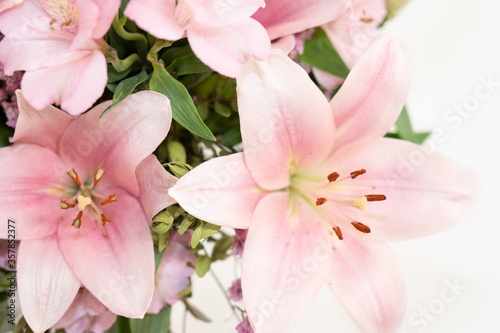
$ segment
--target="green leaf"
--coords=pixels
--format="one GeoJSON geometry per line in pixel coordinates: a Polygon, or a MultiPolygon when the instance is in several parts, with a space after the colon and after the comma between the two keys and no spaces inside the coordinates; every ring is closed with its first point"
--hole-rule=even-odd
{"type": "Polygon", "coordinates": [[[406,106],[405,106],[399,116],[395,124],[397,128],[397,133],[401,139],[413,142],[417,141],[416,140],[416,136],[412,128],[411,122],[407,111],[406,106]]]}
{"type": "Polygon", "coordinates": [[[196,248],[198,245],[201,239],[202,232],[203,226],[201,223],[195,230],[193,233],[191,240],[191,248],[196,248]]]}
{"type": "Polygon", "coordinates": [[[241,132],[240,131],[239,127],[232,127],[226,131],[218,141],[221,144],[228,147],[231,147],[241,142],[242,142],[241,132]]]}
{"type": "Polygon", "coordinates": [[[153,219],[152,227],[153,231],[159,234],[165,233],[169,231],[170,228],[173,223],[174,218],[170,212],[166,211],[162,211],[156,215],[153,219]]]}
{"type": "Polygon", "coordinates": [[[211,69],[200,61],[194,54],[190,54],[192,55],[187,55],[176,59],[172,64],[172,66],[177,76],[180,76],[190,74],[196,74],[203,73],[212,72],[212,69],[211,69]]]}
{"type": "Polygon", "coordinates": [[[167,148],[170,159],[170,161],[175,162],[187,163],[186,162],[187,158],[186,155],[186,151],[184,147],[179,141],[173,140],[169,140],[167,143],[167,148]]]}
{"type": "Polygon", "coordinates": [[[231,109],[223,103],[219,101],[215,101],[214,106],[214,108],[215,112],[224,117],[229,117],[231,114],[231,109]]]}
{"type": "Polygon", "coordinates": [[[158,241],[158,250],[161,252],[163,252],[167,245],[168,244],[166,244],[169,237],[169,233],[162,233],[164,234],[159,234],[158,241]]]}
{"type": "Polygon", "coordinates": [[[131,333],[150,333],[169,332],[170,326],[170,322],[171,306],[167,305],[156,315],[146,314],[143,319],[129,319],[130,325],[131,333]]]}
{"type": "Polygon", "coordinates": [[[317,28],[311,39],[306,41],[304,44],[304,53],[297,56],[298,60],[302,61],[326,72],[342,78],[346,78],[349,72],[349,69],[333,46],[330,40],[322,28],[317,28]]]}
{"type": "Polygon", "coordinates": [[[424,141],[428,138],[431,133],[432,132],[418,132],[420,133],[415,133],[416,137],[416,139],[415,143],[419,144],[419,145],[423,144],[424,141]]]}
{"type": "Polygon", "coordinates": [[[184,304],[185,304],[187,310],[196,318],[202,321],[208,323],[212,321],[204,314],[201,311],[191,304],[186,300],[184,300],[184,304]]]}
{"type": "Polygon", "coordinates": [[[211,261],[210,257],[202,255],[197,258],[197,259],[195,267],[196,274],[200,277],[203,277],[208,271],[210,269],[211,261]]]}
{"type": "Polygon", "coordinates": [[[137,86],[148,79],[148,75],[144,69],[139,73],[122,81],[118,84],[114,93],[112,104],[107,107],[101,115],[100,118],[104,116],[114,108],[117,106],[132,93],[137,86]]]}
{"type": "Polygon", "coordinates": [[[212,260],[223,260],[230,256],[230,255],[226,253],[232,245],[234,240],[233,237],[225,235],[218,240],[215,245],[212,252],[212,260]]]}
{"type": "Polygon", "coordinates": [[[113,83],[121,80],[125,78],[131,72],[132,68],[132,66],[131,66],[124,71],[122,72],[117,72],[115,68],[112,65],[108,64],[108,79],[107,83],[113,83]]]}
{"type": "Polygon", "coordinates": [[[173,118],[181,125],[194,134],[208,140],[214,141],[216,140],[213,134],[203,122],[198,113],[190,95],[186,88],[181,83],[174,79],[162,65],[156,62],[152,62],[154,70],[150,83],[150,89],[163,94],[170,99],[173,114],[173,118]]]}
{"type": "Polygon", "coordinates": [[[387,17],[386,15],[385,21],[392,19],[395,15],[397,15],[400,11],[409,1],[410,0],[386,0],[387,10],[387,17]]]}
{"type": "Polygon", "coordinates": [[[162,259],[165,252],[160,252],[158,248],[155,246],[154,245],[155,261],[155,275],[157,271],[162,259]]]}
{"type": "Polygon", "coordinates": [[[213,235],[218,231],[220,230],[221,226],[220,226],[205,222],[205,223],[202,224],[201,233],[201,239],[204,239],[209,237],[213,235]]]}
{"type": "Polygon", "coordinates": [[[184,234],[191,225],[195,222],[196,218],[192,217],[193,216],[189,216],[184,219],[179,228],[178,232],[180,235],[184,234]]]}
{"type": "Polygon", "coordinates": [[[117,319],[114,325],[109,329],[104,332],[106,333],[131,333],[129,322],[129,318],[126,318],[121,316],[117,316],[117,319]]]}
{"type": "Polygon", "coordinates": [[[185,163],[177,162],[170,162],[165,164],[174,174],[176,177],[180,178],[183,176],[193,168],[189,165],[185,163]]]}

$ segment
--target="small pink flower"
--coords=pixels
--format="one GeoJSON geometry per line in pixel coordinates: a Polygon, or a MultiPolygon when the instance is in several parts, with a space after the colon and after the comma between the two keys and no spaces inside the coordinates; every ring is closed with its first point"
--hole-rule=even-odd
{"type": "Polygon", "coordinates": [[[63,110],[72,115],[80,114],[88,109],[103,93],[107,80],[107,68],[105,56],[108,52],[110,47],[101,39],[107,31],[120,5],[119,0],[26,0],[20,5],[0,13],[0,31],[6,36],[0,43],[0,61],[3,65],[7,75],[12,75],[15,70],[26,70],[21,84],[25,98],[37,109],[41,109],[53,103],[60,104],[63,110]]]}
{"type": "Polygon", "coordinates": [[[477,176],[471,171],[438,154],[410,142],[383,137],[397,119],[405,102],[410,82],[408,54],[400,41],[390,36],[376,41],[357,62],[339,91],[329,103],[304,70],[279,50],[273,50],[266,62],[251,61],[244,66],[242,75],[237,81],[238,104],[244,152],[209,160],[183,176],[169,192],[187,212],[208,222],[234,228],[249,228],[242,260],[242,286],[245,305],[253,329],[260,333],[286,332],[299,320],[323,284],[327,284],[363,332],[387,333],[396,331],[404,315],[405,301],[404,281],[394,256],[385,242],[423,236],[447,229],[471,216],[477,207],[480,191],[477,176]],[[415,155],[419,157],[419,163],[413,163],[415,155]]]}
{"type": "Polygon", "coordinates": [[[258,8],[265,5],[263,0],[210,0],[206,1],[198,0],[131,0],[125,10],[125,15],[131,18],[142,28],[158,38],[175,41],[186,36],[193,51],[200,60],[219,73],[234,78],[240,75],[242,65],[253,57],[262,60],[266,58],[270,51],[270,41],[264,28],[256,20],[249,18],[258,8]]]}
{"type": "Polygon", "coordinates": [[[246,239],[248,230],[244,229],[235,229],[236,234],[235,235],[233,239],[234,239],[232,246],[232,250],[233,254],[241,257],[241,256],[243,252],[244,246],[246,239]]]}
{"type": "MultiPolygon", "coordinates": [[[[70,306],[82,285],[112,312],[123,316],[136,318],[144,315],[152,298],[154,286],[154,258],[153,243],[149,226],[154,215],[173,202],[166,191],[177,180],[168,174],[152,153],[167,135],[171,121],[171,111],[168,99],[155,92],[140,92],[130,96],[118,106],[116,110],[99,121],[100,116],[110,101],[98,105],[83,115],[73,117],[51,106],[38,111],[29,105],[19,92],[18,97],[20,113],[12,146],[0,148],[0,157],[4,166],[0,174],[0,221],[14,220],[16,227],[16,238],[20,240],[17,263],[19,295],[22,312],[31,328],[36,332],[42,332],[51,327],[60,319],[70,306]]],[[[8,239],[7,227],[0,229],[0,238],[8,239]]]]}
{"type": "Polygon", "coordinates": [[[229,297],[234,301],[240,301],[243,299],[242,292],[241,283],[241,279],[237,279],[228,290],[229,297]]]}
{"type": "Polygon", "coordinates": [[[155,283],[155,289],[152,301],[148,309],[148,313],[157,314],[167,304],[172,305],[183,297],[177,295],[189,286],[190,281],[189,277],[195,273],[194,269],[187,265],[189,261],[193,266],[196,262],[196,256],[189,250],[192,233],[189,232],[179,236],[176,229],[170,232],[169,246],[166,249],[156,274],[155,283]]]}
{"type": "Polygon", "coordinates": [[[254,330],[253,330],[251,325],[250,324],[248,317],[245,317],[242,322],[237,325],[236,329],[237,333],[254,333],[254,330]]]}
{"type": "Polygon", "coordinates": [[[84,333],[88,332],[97,333],[102,333],[113,325],[116,320],[117,316],[109,310],[87,290],[82,287],[77,294],[73,302],[61,319],[52,327],[56,329],[64,329],[66,333],[84,333]]]}

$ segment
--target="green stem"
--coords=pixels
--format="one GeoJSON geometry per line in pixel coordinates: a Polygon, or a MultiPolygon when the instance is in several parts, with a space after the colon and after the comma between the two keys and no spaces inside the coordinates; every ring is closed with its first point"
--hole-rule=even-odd
{"type": "Polygon", "coordinates": [[[130,40],[135,42],[138,51],[141,55],[145,56],[148,51],[148,42],[147,38],[143,34],[137,33],[131,33],[125,30],[124,26],[126,22],[127,18],[126,17],[118,18],[117,14],[113,20],[113,27],[116,33],[121,37],[126,40],[130,40]]]}
{"type": "Polygon", "coordinates": [[[135,53],[122,60],[118,58],[118,56],[116,50],[112,49],[110,52],[108,58],[107,56],[107,61],[114,67],[117,72],[122,72],[126,70],[136,62],[141,62],[141,59],[138,54],[135,53]]]}

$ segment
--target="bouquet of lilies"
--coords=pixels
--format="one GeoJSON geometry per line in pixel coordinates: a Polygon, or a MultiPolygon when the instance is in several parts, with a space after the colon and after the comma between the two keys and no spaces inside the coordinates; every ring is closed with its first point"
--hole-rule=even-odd
{"type": "Polygon", "coordinates": [[[357,0],[0,0],[1,103],[5,116],[0,128],[0,293],[2,330],[18,332],[107,332],[144,333],[169,332],[171,322],[183,319],[170,316],[172,305],[183,306],[199,320],[208,320],[189,298],[198,291],[191,284],[193,274],[203,278],[214,262],[235,258],[240,276],[225,293],[238,321],[235,325],[238,332],[281,333],[293,328],[325,283],[364,333],[396,333],[405,313],[405,281],[386,242],[413,238],[443,231],[469,218],[477,207],[480,190],[474,172],[420,145],[429,133],[414,133],[405,106],[410,80],[410,61],[404,45],[398,36],[381,34],[379,27],[396,14],[406,1],[357,0]]]}

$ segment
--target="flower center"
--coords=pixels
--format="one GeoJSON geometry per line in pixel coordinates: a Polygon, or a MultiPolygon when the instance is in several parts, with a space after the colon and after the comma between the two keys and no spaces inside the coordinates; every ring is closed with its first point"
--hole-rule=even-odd
{"type": "Polygon", "coordinates": [[[41,6],[45,11],[52,19],[50,23],[51,29],[54,29],[53,24],[58,23],[61,29],[77,33],[78,29],[78,24],[80,16],[80,12],[78,6],[75,4],[76,0],[40,0],[41,6]]]}
{"type": "MultiPolygon", "coordinates": [[[[348,216],[349,209],[353,209],[363,211],[367,208],[367,203],[387,200],[385,194],[361,194],[366,190],[366,186],[358,186],[346,180],[353,180],[367,172],[364,168],[352,172],[347,176],[341,179],[339,173],[335,172],[329,174],[326,178],[328,182],[318,186],[318,180],[314,180],[314,186],[311,186],[311,180],[301,181],[300,177],[293,180],[292,190],[302,194],[307,200],[312,197],[316,197],[315,206],[322,206],[323,211],[332,210],[336,214],[344,216],[357,231],[367,234],[371,232],[370,227],[348,216]]],[[[332,221],[330,221],[333,233],[341,240],[343,239],[342,229],[332,221]]]]}
{"type": "Polygon", "coordinates": [[[87,185],[82,183],[76,171],[73,169],[67,173],[73,180],[78,187],[76,195],[67,200],[61,199],[60,204],[59,203],[61,209],[68,209],[78,207],[79,211],[72,224],[76,228],[80,228],[83,221],[83,213],[88,207],[91,212],[98,215],[102,222],[102,226],[104,226],[111,222],[104,212],[102,210],[102,206],[118,201],[115,193],[107,197],[95,191],[95,188],[102,178],[105,173],[103,169],[97,169],[94,174],[93,182],[87,185]]]}

